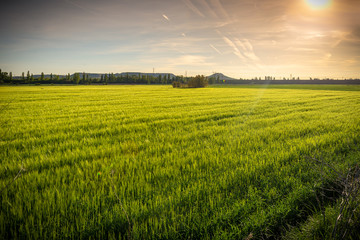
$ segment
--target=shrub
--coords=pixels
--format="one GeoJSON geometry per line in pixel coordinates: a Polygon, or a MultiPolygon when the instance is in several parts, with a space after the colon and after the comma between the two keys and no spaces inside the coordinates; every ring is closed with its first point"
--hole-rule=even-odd
{"type": "Polygon", "coordinates": [[[208,85],[208,81],[206,77],[202,75],[199,75],[195,76],[196,77],[190,79],[188,83],[188,87],[194,88],[205,87],[208,85]]]}
{"type": "Polygon", "coordinates": [[[176,81],[172,82],[172,84],[173,88],[177,88],[181,87],[181,83],[177,81],[176,81]]]}

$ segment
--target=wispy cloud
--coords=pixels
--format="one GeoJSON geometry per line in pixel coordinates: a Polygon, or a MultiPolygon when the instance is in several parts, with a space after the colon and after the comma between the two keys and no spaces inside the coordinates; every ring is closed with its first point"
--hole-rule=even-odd
{"type": "Polygon", "coordinates": [[[259,59],[254,52],[254,50],[252,45],[248,39],[244,39],[240,40],[239,39],[235,39],[235,44],[236,42],[237,46],[241,48],[242,50],[243,55],[247,57],[249,59],[253,61],[259,61],[259,59]]]}
{"type": "Polygon", "coordinates": [[[216,28],[221,28],[226,26],[234,22],[230,17],[227,11],[224,7],[220,0],[183,0],[183,1],[188,8],[194,13],[198,16],[209,19],[208,20],[208,22],[212,22],[213,27],[216,28]]]}
{"type": "Polygon", "coordinates": [[[223,39],[228,46],[233,49],[233,53],[240,59],[244,61],[245,59],[245,57],[241,53],[238,48],[233,41],[228,38],[229,37],[223,36],[223,39]]]}
{"type": "Polygon", "coordinates": [[[202,17],[205,17],[205,15],[193,4],[191,0],[183,0],[183,1],[189,9],[190,9],[196,14],[202,17]]]}
{"type": "Polygon", "coordinates": [[[214,18],[218,18],[218,16],[213,7],[214,6],[210,6],[206,0],[196,0],[200,3],[199,4],[206,14],[206,15],[210,16],[214,18]]]}
{"type": "Polygon", "coordinates": [[[163,18],[167,20],[168,21],[170,21],[169,17],[167,15],[163,14],[163,16],[162,14],[163,18]]]}
{"type": "Polygon", "coordinates": [[[215,50],[218,54],[222,55],[222,54],[216,47],[211,44],[209,44],[210,47],[215,50]]]}
{"type": "Polygon", "coordinates": [[[234,38],[234,40],[232,40],[229,38],[225,36],[222,36],[223,39],[226,44],[231,48],[232,48],[234,54],[240,59],[249,63],[250,62],[256,62],[260,60],[254,52],[253,47],[249,40],[247,39],[243,39],[241,40],[237,38],[234,38]]]}

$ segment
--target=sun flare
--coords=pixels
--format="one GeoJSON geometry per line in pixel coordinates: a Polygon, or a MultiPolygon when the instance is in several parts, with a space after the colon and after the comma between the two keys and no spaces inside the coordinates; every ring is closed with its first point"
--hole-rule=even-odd
{"type": "Polygon", "coordinates": [[[306,0],[306,2],[312,9],[317,10],[325,9],[330,7],[332,2],[332,0],[306,0]]]}

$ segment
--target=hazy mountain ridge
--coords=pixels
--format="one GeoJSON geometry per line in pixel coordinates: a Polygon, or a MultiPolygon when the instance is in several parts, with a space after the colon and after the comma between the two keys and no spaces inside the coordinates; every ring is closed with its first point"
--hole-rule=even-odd
{"type": "Polygon", "coordinates": [[[235,78],[229,77],[221,73],[215,73],[207,77],[209,78],[213,78],[221,80],[236,80],[235,78]]]}

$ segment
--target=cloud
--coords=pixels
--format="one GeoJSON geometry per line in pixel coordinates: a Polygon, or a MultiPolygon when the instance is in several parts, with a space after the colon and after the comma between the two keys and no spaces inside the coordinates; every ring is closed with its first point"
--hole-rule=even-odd
{"type": "Polygon", "coordinates": [[[203,9],[206,14],[206,15],[210,16],[214,18],[218,18],[218,17],[217,13],[212,9],[217,9],[215,8],[214,7],[209,5],[206,0],[197,0],[200,4],[201,5],[201,9],[203,9]]]}
{"type": "Polygon", "coordinates": [[[232,40],[225,36],[223,36],[223,39],[227,45],[233,49],[233,53],[241,59],[241,60],[249,62],[250,61],[255,62],[259,61],[259,59],[254,52],[252,44],[250,43],[248,39],[244,39],[242,40],[235,38],[232,42],[232,40]]]}
{"type": "Polygon", "coordinates": [[[211,44],[208,45],[218,53],[221,55],[223,54],[215,47],[211,44]]]}
{"type": "Polygon", "coordinates": [[[239,52],[238,48],[236,46],[230,39],[225,36],[223,36],[223,39],[228,46],[232,48],[235,52],[239,52]]]}
{"type": "Polygon", "coordinates": [[[205,17],[205,15],[193,4],[191,0],[183,0],[183,1],[189,9],[190,9],[196,14],[202,17],[205,17]]]}
{"type": "Polygon", "coordinates": [[[209,59],[209,58],[205,56],[195,55],[185,55],[178,57],[170,61],[172,66],[203,66],[207,65],[208,66],[213,64],[208,61],[209,59]]]}
{"type": "Polygon", "coordinates": [[[237,56],[242,60],[245,60],[245,57],[241,53],[238,48],[235,44],[235,43],[225,36],[223,36],[223,39],[227,45],[233,49],[233,53],[237,56]]]}
{"type": "Polygon", "coordinates": [[[259,61],[259,59],[254,52],[253,47],[249,40],[247,39],[243,39],[242,41],[238,39],[235,39],[235,44],[236,42],[237,46],[241,47],[243,55],[247,57],[249,59],[253,61],[259,61]]]}
{"type": "Polygon", "coordinates": [[[212,5],[214,9],[216,9],[218,13],[217,15],[222,17],[226,19],[229,19],[229,16],[227,12],[224,8],[220,0],[210,0],[211,4],[212,5]]]}
{"type": "Polygon", "coordinates": [[[168,21],[170,21],[169,17],[164,14],[163,15],[162,14],[163,18],[167,20],[168,21]]]}

